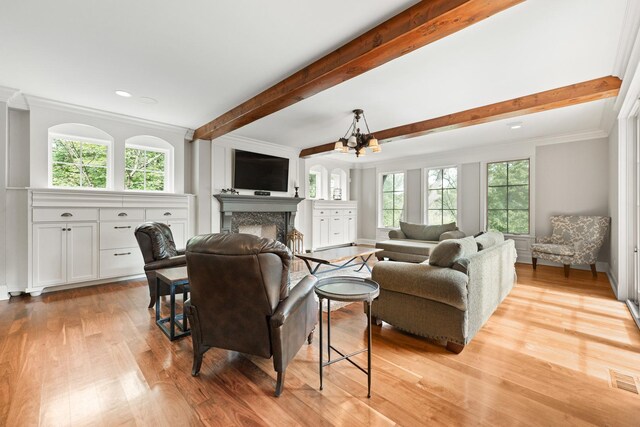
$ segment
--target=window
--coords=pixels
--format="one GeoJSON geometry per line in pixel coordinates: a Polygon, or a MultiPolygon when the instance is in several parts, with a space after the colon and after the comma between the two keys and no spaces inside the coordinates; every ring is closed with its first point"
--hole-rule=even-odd
{"type": "Polygon", "coordinates": [[[165,191],[166,187],[166,177],[165,172],[167,168],[167,153],[163,150],[127,146],[125,149],[125,189],[130,190],[155,191],[165,191]]]}
{"type": "Polygon", "coordinates": [[[451,167],[451,168],[433,169],[427,171],[427,224],[434,225],[448,224],[457,221],[457,167],[451,167]]]}
{"type": "Polygon", "coordinates": [[[489,229],[494,229],[504,233],[519,234],[529,234],[529,160],[514,161],[491,163],[487,164],[487,183],[488,187],[487,198],[487,225],[489,229]]]}
{"type": "Polygon", "coordinates": [[[327,171],[323,166],[319,165],[315,165],[309,169],[308,180],[309,187],[308,188],[308,197],[311,199],[324,199],[325,197],[323,194],[324,189],[323,188],[325,184],[327,171]]]}
{"type": "Polygon", "coordinates": [[[382,175],[382,226],[389,228],[399,228],[399,223],[403,216],[404,200],[404,173],[391,173],[382,175]]]}
{"type": "Polygon", "coordinates": [[[330,178],[330,190],[329,199],[334,200],[346,200],[348,195],[347,192],[347,172],[341,169],[337,168],[331,171],[330,178]]]}
{"type": "Polygon", "coordinates": [[[105,190],[108,186],[109,142],[101,141],[85,140],[80,138],[51,135],[50,185],[54,187],[79,188],[101,188],[105,190]]]}

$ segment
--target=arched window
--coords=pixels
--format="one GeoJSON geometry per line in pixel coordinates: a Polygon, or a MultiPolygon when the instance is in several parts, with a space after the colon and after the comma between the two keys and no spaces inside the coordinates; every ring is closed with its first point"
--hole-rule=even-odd
{"type": "Polygon", "coordinates": [[[49,166],[48,177],[49,187],[72,188],[110,189],[114,186],[112,173],[113,167],[112,152],[113,138],[105,132],[93,126],[73,123],[67,123],[54,126],[48,129],[49,141],[49,166]]]}
{"type": "Polygon", "coordinates": [[[143,135],[133,137],[126,140],[125,145],[125,167],[124,186],[126,190],[145,191],[172,191],[173,187],[173,172],[172,162],[173,146],[166,141],[152,136],[143,135]]]}
{"type": "Polygon", "coordinates": [[[332,169],[330,177],[330,191],[329,198],[332,200],[347,200],[347,174],[344,170],[340,169],[332,169]]]}
{"type": "Polygon", "coordinates": [[[324,194],[324,183],[327,172],[326,168],[320,165],[316,165],[310,168],[308,178],[308,189],[307,196],[309,199],[313,199],[317,200],[326,198],[324,194]]]}

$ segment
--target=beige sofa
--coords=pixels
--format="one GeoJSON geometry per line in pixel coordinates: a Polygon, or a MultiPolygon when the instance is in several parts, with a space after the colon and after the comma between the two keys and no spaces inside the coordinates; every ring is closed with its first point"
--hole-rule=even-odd
{"type": "Polygon", "coordinates": [[[515,266],[516,252],[513,239],[505,241],[501,233],[491,232],[477,238],[469,237],[441,242],[432,252],[429,262],[419,264],[383,261],[376,264],[373,270],[372,279],[381,285],[380,297],[373,302],[372,315],[377,325],[383,321],[410,333],[435,340],[445,345],[449,351],[459,353],[472,339],[511,290],[516,280],[515,266]]]}
{"type": "Polygon", "coordinates": [[[388,233],[390,239],[376,243],[376,248],[383,249],[383,251],[377,253],[376,257],[380,260],[388,259],[393,261],[420,262],[427,260],[431,251],[440,241],[448,239],[453,239],[465,237],[465,233],[457,229],[456,222],[448,224],[427,226],[429,225],[407,223],[400,221],[400,230],[392,230],[388,233]]]}

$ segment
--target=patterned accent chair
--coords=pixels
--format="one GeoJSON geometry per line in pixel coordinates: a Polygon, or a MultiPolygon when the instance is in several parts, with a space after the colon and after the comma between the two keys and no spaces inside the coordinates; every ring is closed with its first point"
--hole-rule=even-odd
{"type": "Polygon", "coordinates": [[[594,277],[597,277],[596,264],[597,257],[607,234],[610,221],[610,217],[595,216],[555,215],[550,217],[553,230],[551,236],[536,239],[536,243],[531,246],[533,270],[536,269],[538,258],[564,264],[564,276],[569,278],[570,264],[589,264],[594,277]]]}

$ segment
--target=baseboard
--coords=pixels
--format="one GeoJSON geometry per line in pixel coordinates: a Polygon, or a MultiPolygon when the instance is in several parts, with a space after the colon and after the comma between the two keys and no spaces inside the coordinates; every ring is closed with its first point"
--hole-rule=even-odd
{"type": "Polygon", "coordinates": [[[366,239],[358,238],[357,240],[357,244],[368,245],[375,246],[376,242],[376,240],[372,239],[366,239]]]}
{"type": "Polygon", "coordinates": [[[6,285],[2,285],[1,287],[0,285],[0,301],[7,300],[11,297],[10,296],[8,292],[8,288],[6,285]]]}
{"type": "Polygon", "coordinates": [[[639,329],[640,327],[640,312],[638,308],[634,303],[627,299],[626,304],[631,314],[634,321],[638,327],[639,329]]]}
{"type": "Polygon", "coordinates": [[[613,292],[616,298],[616,299],[620,300],[619,296],[618,295],[618,285],[617,281],[612,273],[611,267],[607,273],[606,273],[610,283],[613,292]]]}
{"type": "Polygon", "coordinates": [[[64,290],[74,289],[84,287],[93,286],[110,283],[116,283],[124,281],[133,280],[138,280],[142,279],[146,280],[145,274],[139,274],[135,275],[95,280],[94,281],[82,282],[64,285],[52,286],[41,288],[28,288],[23,291],[24,293],[37,292],[47,293],[52,292],[64,290]]]}

